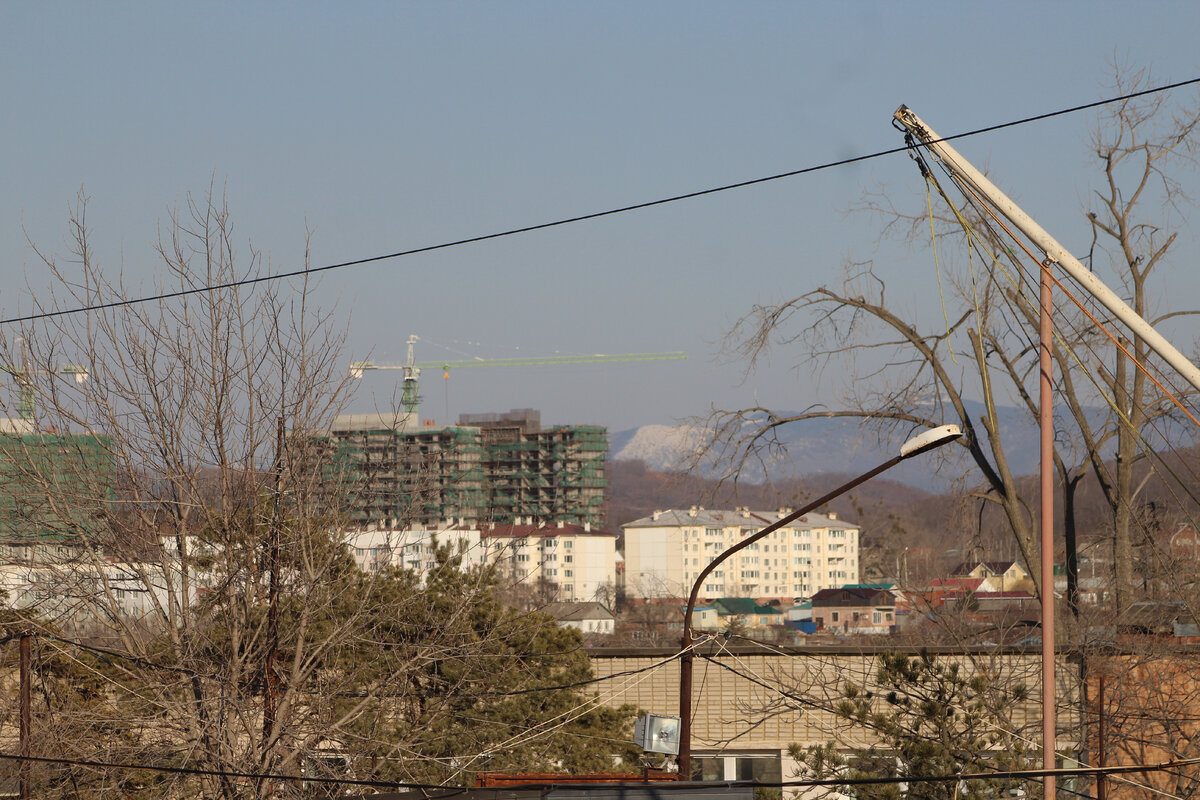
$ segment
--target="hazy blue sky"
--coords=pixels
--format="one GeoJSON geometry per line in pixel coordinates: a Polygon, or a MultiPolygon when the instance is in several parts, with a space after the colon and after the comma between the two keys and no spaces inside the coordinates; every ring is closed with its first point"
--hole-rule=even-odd
{"type": "MultiPolygon", "coordinates": [[[[1105,98],[1113,59],[1151,67],[1160,84],[1200,76],[1198,3],[879,3],[541,2],[96,4],[50,3],[5,4],[0,23],[3,112],[0,121],[0,311],[7,317],[28,307],[26,284],[46,285],[26,238],[61,251],[69,206],[82,185],[91,199],[88,216],[102,262],[148,292],[159,269],[151,245],[168,208],[215,182],[224,185],[239,233],[265,252],[274,271],[299,267],[306,223],[312,230],[315,265],[419,247],[763,176],[901,145],[890,114],[904,102],[944,135],[1105,98]]],[[[794,408],[836,391],[836,376],[797,375],[781,357],[741,383],[739,370],[712,358],[726,329],[755,303],[776,301],[837,280],[844,259],[873,257],[899,299],[932,314],[934,270],[929,255],[892,244],[877,249],[874,222],[845,213],[866,190],[883,185],[903,196],[923,190],[909,158],[898,156],[590,222],[326,274],[318,291],[349,325],[350,357],[400,362],[408,333],[423,337],[417,358],[685,350],[688,362],[457,371],[446,388],[439,372],[426,373],[424,417],[535,406],[547,421],[604,424],[615,430],[753,402],[794,408]]],[[[1085,112],[957,143],[1067,246],[1088,246],[1077,208],[1093,177],[1085,144],[1092,116],[1085,112]]],[[[1168,269],[1193,298],[1198,284],[1190,239],[1168,269]]],[[[390,394],[396,373],[376,373],[363,381],[358,409],[390,394]]]]}

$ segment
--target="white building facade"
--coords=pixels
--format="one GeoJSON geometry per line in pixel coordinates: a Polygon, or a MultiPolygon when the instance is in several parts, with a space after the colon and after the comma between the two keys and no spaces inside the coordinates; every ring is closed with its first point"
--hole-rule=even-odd
{"type": "Polygon", "coordinates": [[[355,531],[344,534],[344,540],[359,569],[368,572],[378,572],[389,566],[410,569],[419,574],[424,574],[436,566],[436,548],[445,547],[462,558],[462,569],[487,564],[488,555],[478,528],[462,524],[448,523],[436,529],[384,530],[355,531]]]}
{"type": "Polygon", "coordinates": [[[358,567],[367,572],[375,572],[391,566],[408,569],[422,575],[435,567],[437,548],[444,546],[460,556],[463,570],[490,563],[497,565],[501,574],[507,579],[543,589],[552,586],[554,597],[565,602],[611,601],[616,581],[616,533],[591,529],[591,525],[557,524],[537,524],[523,520],[520,524],[490,526],[481,528],[453,522],[437,529],[352,531],[344,534],[344,540],[358,567]]]}
{"type": "MultiPolygon", "coordinates": [[[[147,620],[153,624],[161,622],[172,604],[178,606],[181,595],[179,570],[174,562],[95,562],[83,558],[73,561],[30,563],[13,563],[0,565],[0,604],[16,609],[36,609],[39,615],[62,624],[84,624],[99,619],[123,618],[127,621],[147,620]]],[[[195,602],[205,582],[197,574],[191,586],[190,599],[195,602]]]]}
{"type": "MultiPolygon", "coordinates": [[[[785,598],[808,597],[821,590],[859,582],[859,527],[836,516],[809,513],[730,557],[708,576],[700,592],[701,597],[730,597],[785,598]]],[[[686,597],[702,570],[721,553],[791,513],[791,509],[766,512],[747,509],[715,510],[694,507],[686,510],[664,510],[622,526],[624,534],[625,596],[631,598],[686,597]]]]}

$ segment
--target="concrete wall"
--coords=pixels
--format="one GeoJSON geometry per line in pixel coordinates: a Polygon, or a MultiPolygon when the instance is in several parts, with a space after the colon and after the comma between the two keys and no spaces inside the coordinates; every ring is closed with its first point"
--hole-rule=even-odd
{"type": "MultiPolygon", "coordinates": [[[[714,757],[765,756],[781,759],[782,780],[796,779],[797,766],[787,755],[789,744],[820,745],[832,741],[842,748],[867,746],[871,741],[861,728],[852,728],[832,714],[842,680],[870,686],[882,649],[842,648],[808,648],[767,651],[759,647],[740,647],[700,651],[714,656],[716,663],[700,658],[695,661],[693,688],[693,754],[698,758],[714,757]],[[788,701],[779,690],[795,693],[803,702],[788,701]]],[[[631,704],[654,714],[679,715],[679,661],[669,659],[675,652],[663,649],[589,650],[595,676],[622,675],[595,685],[602,702],[610,705],[631,704]]],[[[994,648],[971,651],[927,647],[941,659],[960,661],[965,671],[984,669],[1031,687],[1027,699],[1010,707],[1010,723],[1031,739],[1041,741],[1040,651],[998,651],[994,648]]],[[[1072,750],[1079,736],[1077,667],[1060,654],[1058,668],[1059,750],[1072,750]]]]}

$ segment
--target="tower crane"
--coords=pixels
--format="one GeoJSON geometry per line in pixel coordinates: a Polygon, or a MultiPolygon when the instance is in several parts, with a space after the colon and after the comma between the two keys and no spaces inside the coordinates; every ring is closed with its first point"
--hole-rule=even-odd
{"type": "Polygon", "coordinates": [[[403,370],[401,404],[405,412],[416,412],[421,399],[419,392],[419,377],[422,369],[441,368],[445,378],[449,379],[449,370],[453,368],[482,367],[540,366],[566,364],[583,364],[687,359],[687,355],[680,351],[645,353],[604,354],[502,358],[479,358],[425,362],[415,362],[414,347],[419,337],[411,334],[407,340],[407,351],[405,364],[379,364],[369,361],[352,362],[349,367],[351,378],[361,378],[364,372],[370,370],[403,370]]]}
{"type": "Polygon", "coordinates": [[[89,378],[87,367],[72,365],[34,369],[28,366],[29,358],[24,337],[17,337],[21,354],[21,365],[0,364],[0,375],[6,374],[12,377],[19,390],[18,419],[23,423],[32,423],[35,416],[35,389],[32,383],[32,377],[47,375],[53,376],[64,375],[71,375],[77,384],[84,384],[89,378]]]}

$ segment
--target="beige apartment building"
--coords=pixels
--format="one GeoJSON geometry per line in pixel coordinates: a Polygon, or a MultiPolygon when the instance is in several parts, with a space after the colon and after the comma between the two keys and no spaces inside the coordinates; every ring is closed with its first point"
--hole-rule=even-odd
{"type": "MultiPolygon", "coordinates": [[[[709,575],[701,589],[701,597],[808,597],[823,589],[859,582],[859,526],[830,514],[809,513],[734,555],[709,575]]],[[[715,510],[693,507],[687,510],[667,509],[623,525],[624,536],[625,594],[630,598],[686,597],[703,568],[725,550],[791,513],[791,508],[770,512],[747,509],[715,510]]]]}
{"type": "Polygon", "coordinates": [[[531,585],[552,587],[555,599],[567,602],[587,602],[606,599],[615,591],[616,573],[616,533],[594,529],[588,524],[579,525],[563,523],[543,525],[526,518],[517,524],[488,526],[481,530],[482,540],[490,561],[497,564],[508,577],[531,585]]]}

